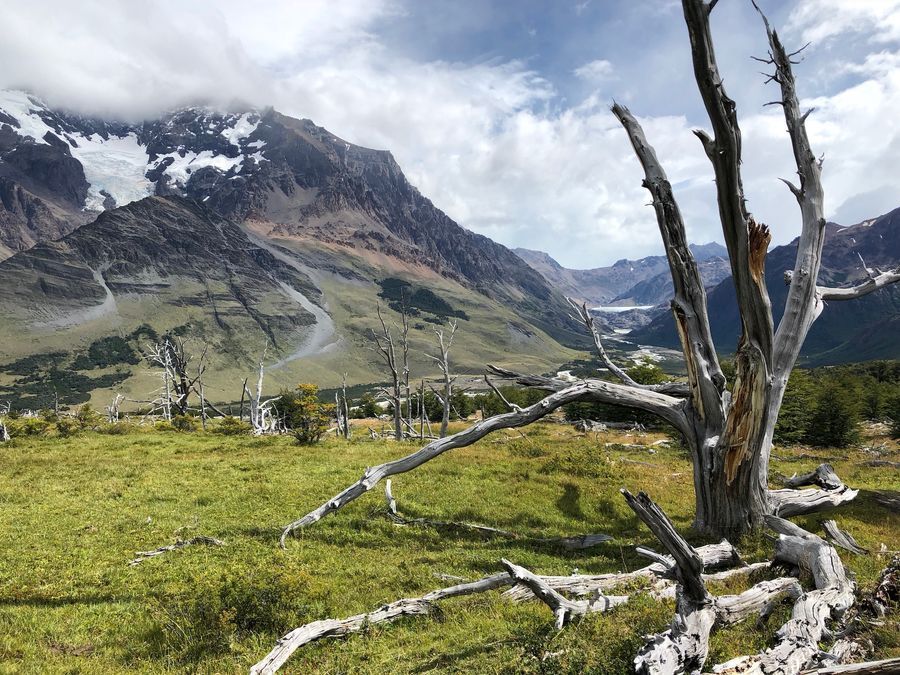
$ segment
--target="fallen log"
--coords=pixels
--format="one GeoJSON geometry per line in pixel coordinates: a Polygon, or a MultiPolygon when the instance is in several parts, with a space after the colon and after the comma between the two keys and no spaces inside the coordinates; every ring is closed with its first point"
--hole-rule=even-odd
{"type": "Polygon", "coordinates": [[[843,482],[836,474],[831,464],[827,463],[823,463],[811,472],[799,475],[795,474],[790,478],[785,481],[785,487],[790,488],[796,488],[811,485],[815,485],[827,490],[837,490],[844,486],[843,482]]]}
{"type": "Polygon", "coordinates": [[[833,665],[815,669],[802,671],[801,675],[897,675],[900,671],[900,657],[852,664],[833,665]]]}
{"type": "Polygon", "coordinates": [[[420,616],[429,614],[432,610],[435,602],[449,598],[492,590],[514,582],[508,572],[486,577],[477,581],[465,583],[433,591],[421,597],[402,599],[382,606],[372,612],[356,615],[342,619],[324,619],[296,628],[279,639],[274,649],[251,668],[250,675],[272,675],[283,665],[298,648],[317,640],[329,637],[341,637],[360,631],[363,627],[371,624],[389,622],[405,616],[420,616]]]}
{"type": "Polygon", "coordinates": [[[550,607],[556,618],[556,628],[560,629],[575,618],[593,612],[602,612],[621,604],[628,602],[630,596],[605,596],[596,592],[590,600],[583,600],[573,601],[566,598],[556,591],[540,577],[521,567],[502,558],[501,562],[515,581],[529,588],[535,597],[539,599],[550,607]]]}

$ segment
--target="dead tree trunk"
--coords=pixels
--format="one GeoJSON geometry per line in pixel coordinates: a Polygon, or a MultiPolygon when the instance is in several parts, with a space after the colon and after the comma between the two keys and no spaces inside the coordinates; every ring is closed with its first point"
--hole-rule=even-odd
{"type": "Polygon", "coordinates": [[[430,357],[437,363],[443,377],[443,389],[441,399],[443,410],[440,431],[440,438],[446,437],[448,427],[452,402],[452,386],[455,378],[450,375],[449,353],[458,324],[455,320],[449,323],[449,335],[445,335],[444,329],[434,329],[440,350],[440,357],[430,357]]]}
{"type": "MultiPolygon", "coordinates": [[[[0,416],[0,443],[2,443],[10,441],[10,436],[4,419],[0,416]]],[[[3,407],[0,407],[0,415],[4,416],[9,414],[11,410],[11,403],[7,402],[3,407]]]]}
{"type": "MultiPolygon", "coordinates": [[[[381,334],[372,330],[372,339],[376,349],[381,356],[391,375],[391,390],[383,392],[393,407],[393,425],[395,440],[403,440],[402,395],[402,383],[400,367],[398,364],[393,336],[383,317],[379,305],[376,309],[378,318],[381,325],[381,334]]],[[[406,324],[404,312],[404,324],[406,324]]]]}
{"type": "Polygon", "coordinates": [[[696,131],[714,170],[719,216],[731,266],[742,330],[736,353],[736,379],[729,393],[710,330],[704,285],[687,241],[686,229],[670,183],[638,120],[624,107],[616,103],[611,110],[623,126],[643,170],[675,288],[671,307],[686,362],[687,384],[641,385],[610,361],[586,307],[578,308],[579,318],[591,332],[601,358],[620,383],[591,379],[575,383],[496,370],[502,377],[552,393],[537,404],[482,421],[468,429],[429,444],[412,455],[368,470],[361,480],[287,528],[285,534],[312,523],[369,490],[382,477],[412,469],[450,449],[469,445],[493,430],[518,426],[540,419],[562,405],[575,401],[596,401],[640,409],[662,418],[681,432],[692,456],[696,505],[695,528],[715,536],[734,536],[763,525],[767,515],[801,513],[833,507],[856,497],[852,489],[768,490],[768,476],[773,434],[788,379],[809,330],[827,300],[840,301],[863,296],[900,279],[900,271],[867,270],[870,279],[857,287],[836,289],[817,286],[825,232],[821,164],[811,150],[805,127],[807,114],[800,111],[790,55],[763,16],[770,54],[764,61],[775,70],[770,79],[780,86],[780,100],[799,178],[799,186],[785,181],[799,203],[802,220],[795,270],[786,276],[790,288],[777,333],[765,281],[765,258],[770,238],[769,230],[748,212],[741,177],[742,149],[735,102],[726,94],[713,49],[709,17],[717,0],[681,0],[692,49],[693,72],[714,132],[696,131]]]}

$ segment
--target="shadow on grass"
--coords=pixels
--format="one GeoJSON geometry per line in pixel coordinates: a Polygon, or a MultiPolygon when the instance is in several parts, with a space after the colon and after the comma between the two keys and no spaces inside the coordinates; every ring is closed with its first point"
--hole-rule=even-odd
{"type": "Polygon", "coordinates": [[[43,596],[0,597],[0,607],[61,607],[77,605],[92,605],[109,604],[125,602],[127,599],[109,595],[85,595],[81,596],[47,597],[43,596]]]}

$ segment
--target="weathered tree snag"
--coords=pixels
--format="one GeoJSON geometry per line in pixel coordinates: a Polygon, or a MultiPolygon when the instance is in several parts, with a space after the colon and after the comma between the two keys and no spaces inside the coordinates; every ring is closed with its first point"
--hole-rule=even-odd
{"type": "Polygon", "coordinates": [[[840,529],[835,520],[827,520],[822,524],[831,542],[857,555],[864,555],[869,553],[868,549],[861,547],[856,541],[852,535],[847,532],[840,529]]]}
{"type": "MultiPolygon", "coordinates": [[[[430,357],[437,363],[443,377],[443,391],[439,397],[443,407],[440,435],[441,439],[446,436],[448,427],[451,407],[452,386],[455,379],[450,373],[449,354],[455,333],[459,324],[454,320],[449,323],[449,335],[445,335],[444,329],[434,329],[440,351],[440,357],[430,357]]],[[[424,407],[424,398],[422,403],[424,407]]]]}
{"type": "Polygon", "coordinates": [[[584,550],[612,540],[612,536],[605,534],[590,534],[553,538],[532,537],[501,529],[473,523],[453,521],[437,521],[424,518],[409,518],[401,514],[397,508],[396,501],[392,493],[392,481],[388,478],[385,482],[385,495],[388,516],[396,523],[400,525],[416,525],[455,530],[461,530],[474,532],[487,536],[495,536],[543,545],[555,546],[568,550],[584,550]]]}
{"type": "Polygon", "coordinates": [[[714,170],[719,214],[730,263],[743,330],[736,352],[736,377],[731,394],[727,391],[710,332],[704,287],[688,245],[685,226],[671,186],[637,119],[621,104],[612,106],[644,170],[644,186],[649,190],[676,291],[672,306],[687,366],[689,391],[683,400],[669,394],[677,391],[642,387],[611,362],[589,315],[574,307],[593,337],[602,360],[622,384],[589,379],[575,385],[558,379],[493,370],[522,385],[552,392],[539,404],[480,422],[464,431],[431,444],[405,458],[370,469],[361,480],[286,529],[285,534],[315,522],[366,492],[383,477],[412,469],[450,449],[471,444],[493,430],[529,424],[570,401],[597,401],[645,410],[672,424],[682,435],[692,455],[696,508],[694,525],[698,530],[719,536],[739,534],[764,525],[767,514],[798,515],[841,504],[855,497],[857,492],[846,487],[821,490],[768,490],[772,438],[787,381],[812,323],[822,309],[823,300],[857,297],[900,279],[900,273],[872,271],[868,282],[852,289],[820,289],[816,286],[824,238],[821,167],[811,151],[805,128],[806,114],[801,113],[790,58],[775,32],[765,23],[774,74],[769,78],[780,85],[782,106],[801,185],[789,185],[801,208],[802,229],[785,310],[776,333],[764,275],[765,256],[770,239],[768,228],[756,221],[746,207],[741,175],[741,137],[734,101],[726,94],[714,52],[709,20],[715,1],[681,0],[691,44],[694,75],[714,132],[696,131],[714,170]]]}
{"type": "MultiPolygon", "coordinates": [[[[10,436],[4,420],[1,416],[0,419],[0,443],[2,443],[10,441],[10,436]]],[[[7,401],[0,409],[0,415],[8,415],[11,410],[11,403],[7,401]]]]}
{"type": "MultiPolygon", "coordinates": [[[[376,306],[376,311],[381,327],[381,334],[372,331],[372,341],[390,373],[392,385],[390,391],[383,392],[393,406],[393,420],[394,436],[396,440],[402,440],[403,436],[402,415],[402,386],[401,367],[398,363],[393,336],[381,313],[380,306],[376,306]]],[[[406,328],[405,314],[404,312],[404,325],[406,328]]],[[[408,376],[408,366],[405,372],[408,376]]]]}

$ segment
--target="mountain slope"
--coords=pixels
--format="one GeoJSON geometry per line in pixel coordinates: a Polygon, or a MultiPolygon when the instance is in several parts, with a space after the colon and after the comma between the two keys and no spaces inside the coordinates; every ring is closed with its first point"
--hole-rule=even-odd
{"type": "MultiPolygon", "coordinates": [[[[828,303],[812,328],[804,347],[803,354],[810,363],[833,363],[880,358],[900,358],[900,341],[897,330],[900,313],[900,288],[895,285],[853,301],[828,303]]],[[[860,256],[867,266],[889,268],[900,264],[900,208],[886,214],[849,227],[828,224],[819,283],[830,286],[849,286],[864,281],[865,275],[860,256]]],[[[708,294],[710,320],[714,338],[720,351],[729,352],[736,346],[740,329],[740,321],[730,277],[708,294]]],[[[797,240],[788,245],[776,247],[769,251],[766,262],[766,280],[776,321],[782,314],[788,290],[783,280],[784,271],[793,269],[797,246],[797,240]]],[[[647,326],[635,332],[635,338],[651,344],[677,347],[677,339],[671,317],[667,314],[657,318],[647,326]]]]}
{"type": "MultiPolygon", "coordinates": [[[[584,270],[566,269],[545,252],[519,248],[514,252],[564,295],[584,301],[591,305],[656,305],[669,300],[672,294],[672,285],[666,258],[662,256],[651,256],[636,260],[622,259],[610,266],[584,270]]],[[[703,245],[691,245],[705,284],[709,286],[716,284],[727,276],[726,250],[721,245],[713,242],[703,245]]]]}
{"type": "MultiPolygon", "coordinates": [[[[6,144],[0,155],[0,181],[7,177],[12,198],[2,200],[0,238],[10,256],[0,264],[0,362],[21,361],[9,374],[27,369],[27,359],[41,353],[63,354],[47,361],[51,370],[61,364],[88,363],[83,356],[101,349],[104,340],[127,338],[135,350],[145,323],[155,333],[175,331],[221,355],[215,369],[223,391],[249,371],[265,346],[275,384],[294,384],[301,379],[334,385],[346,371],[351,381],[370,382],[384,378],[367,346],[377,303],[394,303],[384,289],[405,287],[414,301],[412,338],[419,369],[434,367],[421,353],[432,351],[432,326],[461,315],[456,364],[472,370],[491,360],[542,370],[572,356],[560,343],[579,344],[585,339],[568,319],[561,295],[511,251],[456,224],[410,185],[390,153],[350,145],[309,121],[289,118],[272,110],[225,112],[193,107],[138,124],[90,119],[50,109],[28,94],[3,92],[0,96],[0,135],[6,144]]],[[[122,363],[111,367],[129,370],[126,386],[136,393],[148,386],[146,373],[122,363]]],[[[10,383],[0,368],[0,388],[10,383]]]]}

